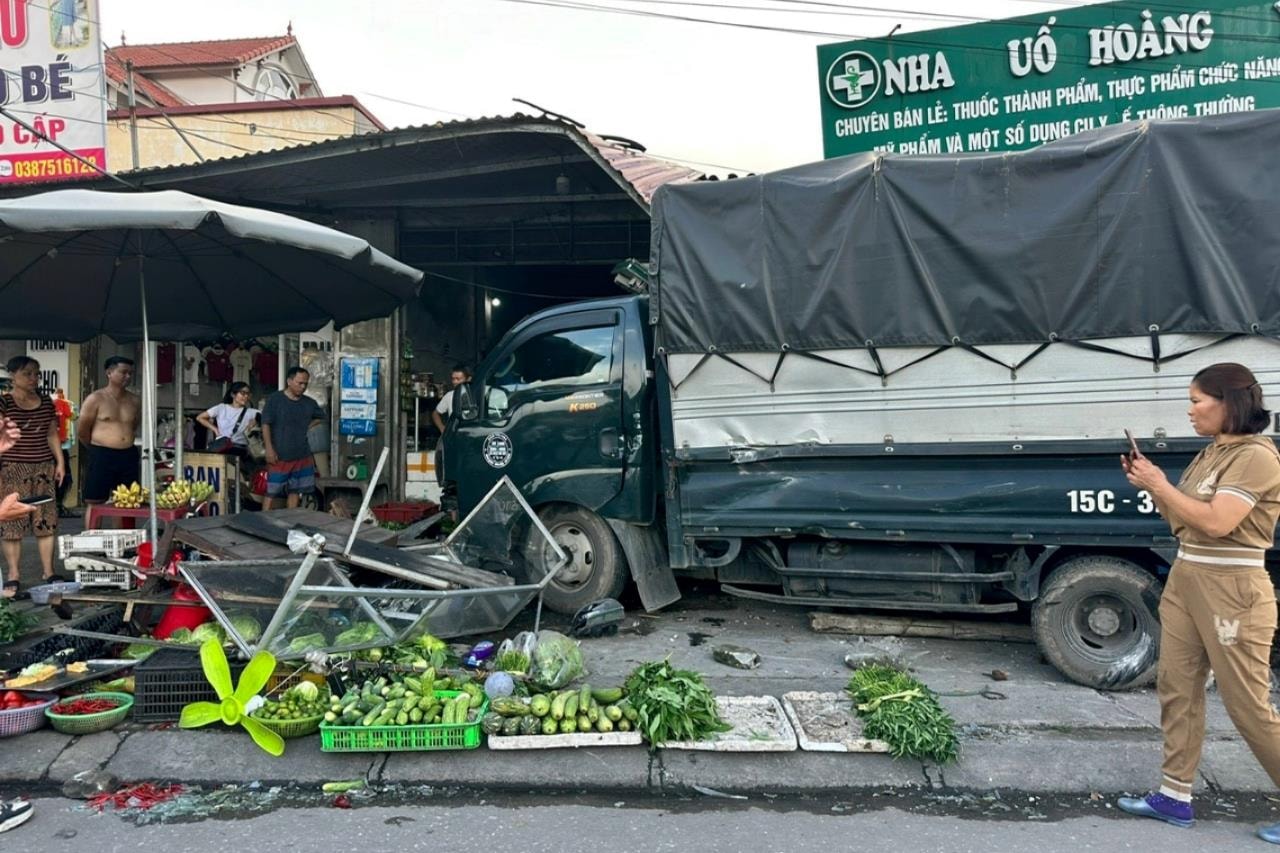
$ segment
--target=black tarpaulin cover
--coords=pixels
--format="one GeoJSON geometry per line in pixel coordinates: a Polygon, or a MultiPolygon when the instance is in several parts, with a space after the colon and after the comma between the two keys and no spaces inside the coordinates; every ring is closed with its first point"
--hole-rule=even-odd
{"type": "Polygon", "coordinates": [[[653,204],[652,244],[661,345],[671,352],[808,350],[866,346],[1030,343],[1176,332],[1255,332],[1280,337],[1280,168],[1280,110],[1217,117],[1117,125],[1018,153],[909,156],[856,155],[736,180],[663,186],[653,204]]]}

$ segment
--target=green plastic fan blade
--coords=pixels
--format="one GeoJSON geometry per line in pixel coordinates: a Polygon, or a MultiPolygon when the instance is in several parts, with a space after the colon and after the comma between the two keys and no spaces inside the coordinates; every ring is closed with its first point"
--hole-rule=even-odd
{"type": "Polygon", "coordinates": [[[195,702],[187,705],[182,709],[179,724],[180,728],[198,728],[222,719],[220,707],[217,703],[207,702],[195,702]]]}
{"type": "Polygon", "coordinates": [[[241,725],[247,730],[259,747],[270,754],[277,757],[283,754],[285,747],[283,738],[278,734],[251,717],[246,716],[241,718],[241,725]]]}
{"type": "Polygon", "coordinates": [[[218,640],[209,639],[201,646],[200,653],[204,674],[220,701],[234,695],[229,666],[224,652],[218,640]]]}
{"type": "Polygon", "coordinates": [[[250,661],[242,673],[235,691],[234,696],[241,704],[245,703],[264,688],[275,670],[276,666],[276,661],[273,655],[265,651],[259,651],[250,661]]]}

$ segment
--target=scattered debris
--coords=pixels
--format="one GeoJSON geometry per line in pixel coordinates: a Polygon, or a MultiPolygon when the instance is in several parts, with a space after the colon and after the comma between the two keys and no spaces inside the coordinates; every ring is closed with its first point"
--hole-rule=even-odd
{"type": "Polygon", "coordinates": [[[402,815],[396,815],[385,819],[384,824],[398,827],[407,822],[414,822],[415,818],[402,815]]]}
{"type": "Polygon", "coordinates": [[[738,800],[746,800],[749,798],[745,795],[731,794],[714,789],[695,784],[690,786],[696,791],[706,796],[738,800]]]}
{"type": "Polygon", "coordinates": [[[994,669],[987,675],[994,681],[1002,682],[1008,680],[1009,676],[1006,671],[999,669],[994,669]]]}
{"type": "Polygon", "coordinates": [[[714,660],[724,665],[743,670],[752,670],[760,666],[761,662],[760,655],[753,650],[741,646],[731,645],[721,645],[713,648],[712,656],[714,660]]]}
{"type": "Polygon", "coordinates": [[[102,793],[118,790],[121,781],[114,775],[103,769],[90,769],[78,773],[64,783],[61,790],[63,795],[70,799],[89,799],[102,793]]]}
{"type": "Polygon", "coordinates": [[[932,619],[898,616],[814,612],[809,614],[810,629],[816,632],[868,636],[916,637],[936,637],[948,639],[1034,643],[1029,625],[978,622],[962,620],[932,619]]]}

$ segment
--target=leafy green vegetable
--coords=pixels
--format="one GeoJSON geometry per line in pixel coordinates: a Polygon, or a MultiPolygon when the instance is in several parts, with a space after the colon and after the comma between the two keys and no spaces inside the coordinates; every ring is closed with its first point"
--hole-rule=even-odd
{"type": "Polygon", "coordinates": [[[311,651],[325,648],[327,644],[326,636],[322,633],[317,632],[296,637],[291,640],[289,644],[289,650],[294,653],[311,651]]]}
{"type": "Polygon", "coordinates": [[[856,713],[864,720],[864,736],[889,743],[893,756],[932,760],[940,765],[957,761],[959,748],[954,721],[941,706],[935,693],[917,679],[898,669],[873,663],[856,669],[846,689],[850,693],[856,713]]]}
{"type": "Polygon", "coordinates": [[[192,644],[192,631],[184,627],[179,627],[172,631],[165,641],[180,644],[192,644]]]}
{"type": "Polygon", "coordinates": [[[584,670],[583,654],[577,642],[558,632],[550,630],[543,630],[538,633],[532,661],[532,674],[535,681],[544,688],[553,689],[562,688],[581,675],[584,670]]]}
{"type": "Polygon", "coordinates": [[[19,611],[12,604],[8,598],[0,598],[0,643],[9,643],[20,637],[36,625],[38,620],[31,614],[19,611]]]}
{"type": "Polygon", "coordinates": [[[262,626],[258,619],[247,613],[228,614],[228,619],[236,631],[245,642],[250,644],[255,643],[262,635],[262,626]]]}
{"type": "Polygon", "coordinates": [[[157,647],[144,644],[131,644],[123,650],[122,656],[130,659],[141,660],[147,657],[157,650],[157,647]]]}
{"type": "Polygon", "coordinates": [[[383,635],[377,625],[372,622],[358,622],[336,636],[333,643],[333,647],[341,647],[362,645],[382,639],[383,635]]]}
{"type": "Polygon", "coordinates": [[[195,644],[202,644],[211,639],[222,645],[225,640],[225,633],[221,626],[215,622],[205,622],[192,630],[190,641],[195,644]]]}
{"type": "Polygon", "coordinates": [[[494,670],[518,673],[526,673],[530,665],[529,656],[518,650],[509,650],[499,655],[495,661],[494,670]]]}
{"type": "Polygon", "coordinates": [[[625,684],[627,699],[638,714],[638,730],[655,747],[670,741],[696,741],[705,739],[713,733],[727,731],[731,728],[719,715],[715,697],[697,672],[673,669],[669,661],[643,663],[630,674],[625,684]]]}

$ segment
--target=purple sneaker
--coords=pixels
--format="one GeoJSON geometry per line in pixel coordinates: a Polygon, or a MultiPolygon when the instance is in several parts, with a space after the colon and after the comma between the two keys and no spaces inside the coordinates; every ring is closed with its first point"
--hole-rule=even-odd
{"type": "Polygon", "coordinates": [[[1159,793],[1150,793],[1143,798],[1135,798],[1121,797],[1117,802],[1118,808],[1130,814],[1157,819],[1178,827],[1187,828],[1194,824],[1194,812],[1190,803],[1179,801],[1159,793]]]}

